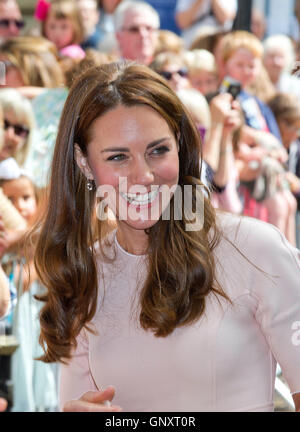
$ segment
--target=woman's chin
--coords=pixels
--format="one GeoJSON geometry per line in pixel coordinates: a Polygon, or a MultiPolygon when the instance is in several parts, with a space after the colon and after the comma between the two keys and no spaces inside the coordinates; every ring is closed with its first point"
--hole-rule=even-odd
{"type": "Polygon", "coordinates": [[[134,220],[129,219],[120,221],[118,222],[122,224],[123,225],[124,224],[129,228],[133,229],[134,230],[144,230],[149,229],[153,226],[158,222],[158,219],[154,220],[146,219],[140,218],[142,219],[134,220]]]}

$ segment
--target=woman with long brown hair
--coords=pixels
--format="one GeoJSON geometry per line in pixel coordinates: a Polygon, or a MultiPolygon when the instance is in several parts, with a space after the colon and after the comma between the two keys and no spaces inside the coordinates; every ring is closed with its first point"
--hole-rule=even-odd
{"type": "MultiPolygon", "coordinates": [[[[89,69],[77,78],[70,90],[62,115],[53,159],[48,210],[42,223],[35,258],[36,269],[47,290],[41,315],[41,341],[45,352],[42,361],[50,362],[61,361],[60,406],[65,411],[163,411],[272,410],[276,356],[294,394],[300,391],[299,350],[296,331],[290,328],[300,317],[299,252],[286,241],[276,228],[252,219],[216,214],[200,182],[200,138],[189,114],[163,78],[145,66],[129,63],[111,63],[89,69]],[[109,211],[116,219],[108,224],[109,211]]],[[[296,408],[300,409],[299,393],[294,396],[296,408]]]]}

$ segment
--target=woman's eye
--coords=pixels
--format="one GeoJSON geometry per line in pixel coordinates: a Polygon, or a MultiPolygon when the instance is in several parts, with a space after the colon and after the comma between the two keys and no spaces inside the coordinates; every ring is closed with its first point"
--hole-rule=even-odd
{"type": "Polygon", "coordinates": [[[113,155],[107,158],[109,159],[106,160],[111,161],[123,161],[126,157],[126,155],[122,154],[116,154],[118,155],[113,155]]]}
{"type": "Polygon", "coordinates": [[[169,148],[166,146],[162,146],[155,148],[152,152],[152,154],[157,155],[163,154],[169,151],[169,148]]]}

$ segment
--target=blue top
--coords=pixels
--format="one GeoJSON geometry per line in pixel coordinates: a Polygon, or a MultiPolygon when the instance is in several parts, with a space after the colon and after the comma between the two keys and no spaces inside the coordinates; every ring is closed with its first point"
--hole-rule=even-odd
{"type": "Polygon", "coordinates": [[[100,42],[104,35],[100,28],[96,28],[94,32],[81,44],[81,48],[84,50],[91,49],[98,49],[99,42],[100,42]]]}
{"type": "Polygon", "coordinates": [[[281,142],[281,137],[280,133],[279,128],[274,115],[270,107],[255,96],[252,95],[243,90],[239,93],[238,99],[241,104],[241,106],[245,116],[245,120],[247,125],[256,129],[261,130],[261,126],[258,119],[257,114],[250,101],[255,101],[259,107],[262,115],[264,117],[268,127],[269,131],[281,142]]]}

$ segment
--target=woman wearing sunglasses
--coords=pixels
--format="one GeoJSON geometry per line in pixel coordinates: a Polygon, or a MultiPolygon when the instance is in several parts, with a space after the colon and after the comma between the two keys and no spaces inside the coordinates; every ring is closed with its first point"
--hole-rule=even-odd
{"type": "Polygon", "coordinates": [[[3,123],[4,131],[4,143],[0,153],[0,163],[9,158],[14,158],[19,165],[23,166],[26,160],[32,141],[32,134],[35,124],[33,111],[30,102],[16,90],[11,88],[7,88],[3,89],[0,89],[0,104],[2,107],[4,115],[3,123]]]}
{"type": "Polygon", "coordinates": [[[17,1],[13,0],[9,0],[3,1],[0,2],[0,40],[4,41],[12,37],[19,36],[20,32],[24,27],[25,24],[22,18],[22,15],[19,7],[17,1]]]}
{"type": "Polygon", "coordinates": [[[188,78],[187,69],[183,56],[180,54],[168,52],[164,52],[157,55],[150,67],[157,72],[167,80],[171,88],[176,92],[182,89],[190,88],[191,86],[188,78]]]}

